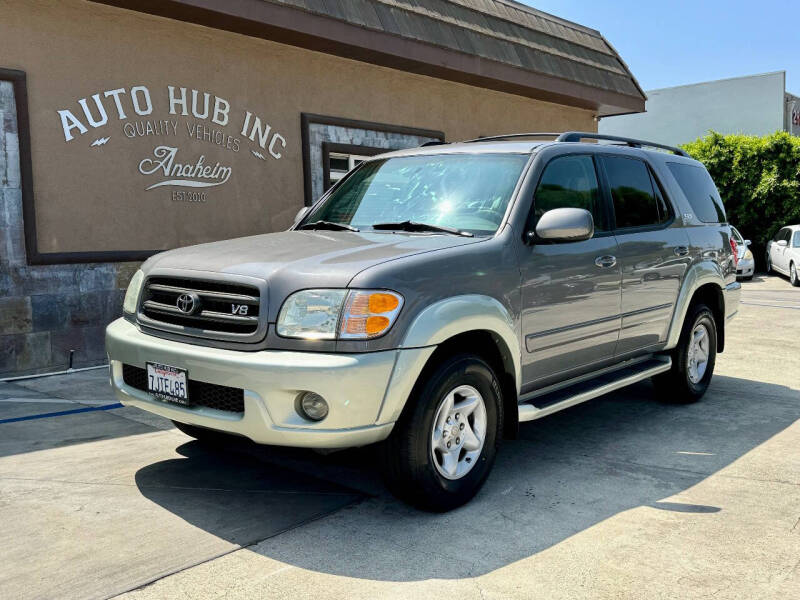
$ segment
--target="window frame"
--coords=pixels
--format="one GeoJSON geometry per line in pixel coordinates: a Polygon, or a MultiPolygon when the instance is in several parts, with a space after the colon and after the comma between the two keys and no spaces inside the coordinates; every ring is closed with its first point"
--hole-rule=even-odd
{"type": "MultiPolygon", "coordinates": [[[[549,158],[540,171],[533,187],[530,198],[530,203],[523,233],[523,241],[527,240],[527,234],[535,230],[536,193],[540,186],[544,175],[551,163],[559,159],[585,156],[590,158],[593,165],[599,193],[599,205],[608,229],[601,231],[595,230],[591,239],[606,237],[614,235],[613,223],[612,219],[613,213],[609,206],[608,199],[604,191],[604,186],[601,175],[596,153],[583,151],[560,153],[549,158]]],[[[543,244],[560,243],[548,240],[541,240],[537,238],[535,243],[543,244]]]]}
{"type": "Polygon", "coordinates": [[[611,215],[611,231],[615,234],[623,234],[664,230],[672,226],[675,222],[677,214],[674,204],[666,193],[665,189],[650,163],[644,158],[637,156],[628,156],[615,153],[597,153],[602,174],[602,185],[606,198],[606,203],[611,215]],[[605,162],[606,158],[619,158],[638,161],[644,165],[648,172],[655,197],[660,195],[669,212],[669,218],[662,223],[627,227],[617,227],[616,218],[616,213],[613,200],[613,196],[605,162]]]}

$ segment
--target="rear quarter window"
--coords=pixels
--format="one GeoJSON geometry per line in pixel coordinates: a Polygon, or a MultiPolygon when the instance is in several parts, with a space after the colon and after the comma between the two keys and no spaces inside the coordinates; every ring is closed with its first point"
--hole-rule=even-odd
{"type": "Polygon", "coordinates": [[[695,214],[702,222],[711,223],[723,223],[727,221],[723,205],[717,189],[711,177],[705,168],[688,164],[669,162],[667,165],[687,198],[695,214]]]}

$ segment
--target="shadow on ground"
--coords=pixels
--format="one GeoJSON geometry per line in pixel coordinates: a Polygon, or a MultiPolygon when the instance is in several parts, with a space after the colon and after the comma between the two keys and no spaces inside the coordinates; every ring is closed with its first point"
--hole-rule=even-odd
{"type": "MultiPolygon", "coordinates": [[[[504,443],[492,474],[482,492],[466,506],[443,515],[421,513],[389,497],[381,484],[374,446],[323,456],[312,452],[252,446],[246,443],[210,450],[195,442],[180,447],[185,458],[151,464],[136,473],[136,483],[147,498],[196,526],[220,537],[230,535],[230,517],[257,520],[259,515],[211,499],[203,488],[245,486],[273,464],[290,468],[374,494],[355,510],[340,511],[321,521],[250,546],[250,550],[297,567],[344,576],[395,581],[413,581],[433,578],[450,579],[484,574],[541,551],[620,512],[643,506],[706,518],[726,507],[685,504],[668,499],[723,469],[800,418],[800,404],[795,390],[774,384],[717,376],[703,402],[684,407],[656,403],[649,382],[522,426],[519,439],[504,443]]],[[[300,506],[307,500],[301,495],[285,499],[300,506]]]]}

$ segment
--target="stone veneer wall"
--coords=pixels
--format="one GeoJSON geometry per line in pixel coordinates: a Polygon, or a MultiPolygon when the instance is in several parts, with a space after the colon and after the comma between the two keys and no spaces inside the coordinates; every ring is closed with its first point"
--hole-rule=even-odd
{"type": "Polygon", "coordinates": [[[0,80],[0,378],[4,377],[65,369],[69,363],[70,350],[75,350],[73,367],[98,365],[105,362],[104,329],[107,324],[121,314],[121,305],[128,282],[138,265],[134,263],[112,263],[27,266],[24,240],[17,121],[12,83],[0,80]]]}
{"type": "Polygon", "coordinates": [[[322,149],[323,142],[330,142],[375,148],[382,148],[388,151],[416,147],[426,142],[435,141],[436,138],[374,130],[323,124],[311,122],[309,129],[309,146],[312,169],[312,200],[316,201],[324,192],[322,149]]]}

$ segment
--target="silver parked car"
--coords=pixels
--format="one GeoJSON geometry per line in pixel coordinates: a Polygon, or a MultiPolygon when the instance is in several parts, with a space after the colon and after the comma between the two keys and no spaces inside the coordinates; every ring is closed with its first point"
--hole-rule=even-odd
{"type": "Polygon", "coordinates": [[[302,210],[291,230],[163,252],[147,260],[131,281],[124,302],[124,316],[108,326],[106,340],[112,384],[121,402],[170,418],[183,432],[202,440],[233,434],[264,444],[334,449],[377,443],[387,484],[399,497],[429,510],[447,510],[468,501],[487,479],[502,439],[516,437],[519,425],[651,377],[657,382],[653,390],[667,401],[685,403],[701,399],[711,380],[717,353],[724,350],[728,322],[737,313],[740,293],[730,230],[718,192],[706,169],[679,149],[664,147],[669,153],[646,150],[648,142],[571,131],[543,143],[529,140],[553,134],[523,134],[403,150],[368,159],[348,174],[314,205],[302,210]],[[582,143],[586,139],[605,139],[615,144],[582,143]]]}
{"type": "Polygon", "coordinates": [[[735,227],[731,226],[732,236],[737,245],[737,252],[738,256],[737,267],[737,278],[747,280],[751,280],[754,275],[755,264],[753,254],[749,247],[751,244],[751,240],[745,239],[735,227]]]}
{"type": "Polygon", "coordinates": [[[774,271],[789,277],[792,286],[800,286],[800,242],[800,225],[792,225],[781,228],[772,240],[767,243],[766,258],[767,272],[774,271]]]}

